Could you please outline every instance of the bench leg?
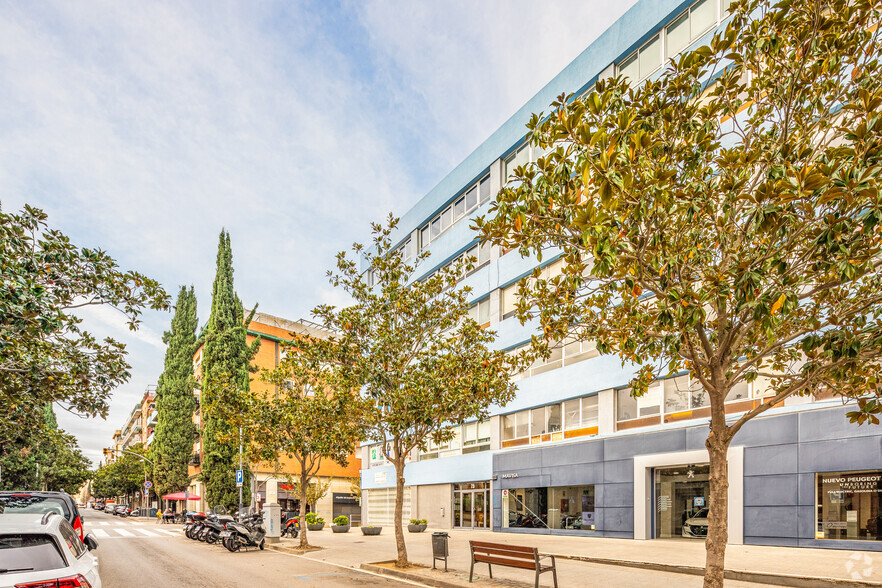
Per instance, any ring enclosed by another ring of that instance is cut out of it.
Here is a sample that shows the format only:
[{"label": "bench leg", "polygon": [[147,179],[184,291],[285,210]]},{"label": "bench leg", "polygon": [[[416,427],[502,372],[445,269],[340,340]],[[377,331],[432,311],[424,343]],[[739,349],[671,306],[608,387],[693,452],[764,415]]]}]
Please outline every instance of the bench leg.
[{"label": "bench leg", "polygon": [[558,588],[558,585],[556,573],[556,566],[552,568],[553,578],[554,584],[554,588]]},{"label": "bench leg", "polygon": [[536,567],[535,576],[535,582],[534,584],[535,588],[539,588],[539,583],[540,571],[538,566]]},{"label": "bench leg", "polygon": [[490,579],[492,579],[493,578],[492,573],[492,567],[490,563],[488,563],[488,571]]},{"label": "bench leg", "polygon": [[472,559],[470,569],[470,573],[469,582],[471,583],[473,578],[474,560],[475,559]]}]

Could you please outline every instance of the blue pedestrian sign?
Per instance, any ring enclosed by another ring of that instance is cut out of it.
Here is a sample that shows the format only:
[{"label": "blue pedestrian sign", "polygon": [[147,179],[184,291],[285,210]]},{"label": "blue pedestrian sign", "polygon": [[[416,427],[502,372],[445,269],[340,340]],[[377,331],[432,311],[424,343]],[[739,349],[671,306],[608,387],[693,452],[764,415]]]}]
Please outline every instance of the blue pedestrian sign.
[{"label": "blue pedestrian sign", "polygon": [[146,481],[144,482],[144,486],[146,489],[150,489],[152,486],[152,482],[150,481]]},{"label": "blue pedestrian sign", "polygon": [[243,474],[243,470],[237,470],[236,473],[236,483],[237,487],[239,487],[243,486],[243,482],[244,478]]}]

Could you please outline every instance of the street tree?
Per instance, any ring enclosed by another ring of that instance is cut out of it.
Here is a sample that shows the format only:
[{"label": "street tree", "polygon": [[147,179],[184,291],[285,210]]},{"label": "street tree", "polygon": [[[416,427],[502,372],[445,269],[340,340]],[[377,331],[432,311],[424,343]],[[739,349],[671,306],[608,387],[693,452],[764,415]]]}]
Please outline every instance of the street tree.
[{"label": "street tree", "polygon": [[140,457],[147,455],[147,449],[141,444],[136,444],[123,451],[112,453],[115,457],[114,461],[99,468],[93,475],[93,493],[97,496],[105,498],[114,497],[125,497],[128,502],[136,492],[141,491],[145,480],[150,474],[150,464]]},{"label": "street tree", "polygon": [[[124,344],[111,338],[100,340],[84,329],[76,310],[92,306],[110,307],[118,311],[127,321],[130,329],[137,329],[143,309],[168,309],[169,298],[157,282],[137,272],[121,270],[113,258],[102,250],[77,247],[61,232],[48,228],[44,211],[26,205],[20,214],[0,213],[0,281],[3,291],[0,301],[0,405],[10,411],[0,426],[0,439],[14,435],[17,428],[33,425],[35,421],[18,422],[11,418],[26,418],[47,403],[55,403],[81,416],[107,416],[108,400],[113,389],[129,380],[130,374]],[[27,409],[15,412],[23,404]]]},{"label": "street tree", "polygon": [[454,434],[452,427],[471,419],[487,418],[490,404],[503,404],[514,396],[514,386],[509,382],[514,364],[503,351],[489,349],[496,333],[481,328],[469,315],[469,289],[455,284],[463,269],[462,265],[441,269],[426,278],[417,280],[419,266],[428,260],[428,250],[421,253],[414,263],[404,259],[402,250],[392,250],[390,237],[399,221],[390,216],[386,225],[373,224],[373,248],[364,253],[367,270],[373,278],[373,285],[369,284],[360,262],[363,246],[353,245],[354,259],[342,252],[337,255],[336,272],[328,272],[332,284],[343,289],[353,301],[352,305],[339,309],[324,304],[312,312],[334,335],[328,339],[338,354],[336,365],[347,390],[358,390],[367,405],[361,416],[369,438],[381,442],[384,455],[395,467],[396,501],[394,516],[394,528],[398,555],[396,565],[404,568],[408,562],[402,526],[404,471],[408,456],[416,449],[425,449],[430,441],[439,442],[449,440]]},{"label": "street tree", "polygon": [[164,369],[158,380],[156,395],[157,422],[154,440],[150,448],[155,466],[154,482],[158,496],[183,490],[189,485],[188,464],[193,448],[196,430],[192,417],[195,409],[193,361],[198,323],[196,298],[192,285],[189,289],[182,287],[179,292],[170,331],[165,332],[163,339],[167,346]]},{"label": "street tree", "polygon": [[[882,261],[882,198],[879,191],[882,152],[879,3],[861,0],[789,1],[743,0],[733,3],[731,22],[707,44],[673,59],[659,76],[639,86],[622,77],[602,80],[583,97],[563,96],[552,104],[552,112],[531,117],[528,139],[548,152],[538,161],[518,169],[513,180],[499,193],[489,219],[476,221],[483,238],[530,256],[563,252],[563,274],[543,280],[537,271],[520,285],[518,310],[521,320],[538,318],[542,332],[535,345],[543,349],[567,336],[596,341],[599,352],[616,354],[634,367],[633,396],[641,396],[652,381],[687,370],[709,396],[711,417],[706,441],[710,462],[710,526],[706,543],[705,587],[722,587],[727,538],[727,451],[742,426],[789,398],[825,390],[856,402],[851,421],[878,423],[882,298],[879,268]],[[731,389],[746,382],[765,382],[764,401],[744,413],[727,415],[724,403]]]},{"label": "street tree", "polygon": [[[299,497],[300,548],[309,547],[305,522],[307,504],[314,504],[319,497],[314,492],[323,485],[316,477],[323,463],[334,462],[345,467],[365,429],[359,420],[358,396],[339,384],[334,366],[334,348],[328,342],[309,336],[298,336],[292,343],[283,343],[284,357],[273,370],[264,370],[262,376],[265,381],[275,384],[277,392],[273,394],[256,391],[249,393],[241,414],[249,433],[249,451],[252,461],[273,464],[275,471],[283,475]],[[297,471],[293,473],[281,463],[285,457],[294,462]]]},{"label": "street tree", "polygon": [[[229,234],[223,229],[218,240],[217,270],[213,288],[211,312],[207,325],[201,337],[203,345],[201,391],[202,421],[202,448],[204,457],[201,474],[206,490],[207,499],[210,505],[222,505],[231,510],[239,505],[239,497],[235,474],[238,467],[238,433],[225,417],[227,411],[223,404],[233,390],[247,395],[251,370],[250,362],[259,344],[259,338],[252,347],[247,344],[247,328],[254,311],[245,319],[241,301],[234,291],[232,256]],[[246,471],[243,487],[243,503],[250,502],[250,482]]]}]

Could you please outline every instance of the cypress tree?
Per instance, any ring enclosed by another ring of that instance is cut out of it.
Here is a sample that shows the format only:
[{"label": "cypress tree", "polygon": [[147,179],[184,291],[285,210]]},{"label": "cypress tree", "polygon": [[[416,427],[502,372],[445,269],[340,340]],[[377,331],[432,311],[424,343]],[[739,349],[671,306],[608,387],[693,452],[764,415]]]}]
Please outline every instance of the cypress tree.
[{"label": "cypress tree", "polygon": [[183,490],[189,485],[188,461],[193,449],[195,426],[192,420],[195,403],[193,392],[195,385],[193,370],[193,354],[195,350],[196,330],[198,324],[196,299],[193,287],[181,287],[171,324],[171,330],[164,333],[163,339],[167,346],[163,372],[158,381],[156,396],[157,422],[154,441],[151,447],[154,464],[154,483],[158,496]]},{"label": "cypress tree", "polygon": [[[203,336],[202,383],[201,381],[203,414],[202,446],[203,450],[202,477],[206,490],[206,497],[210,506],[221,504],[231,509],[238,505],[238,489],[235,482],[235,472],[238,468],[238,432],[223,415],[229,414],[229,404],[249,389],[250,361],[256,348],[250,348],[247,343],[246,322],[242,302],[234,292],[232,258],[229,233],[222,230],[219,241],[216,276],[213,287],[211,314]],[[245,478],[243,486],[243,505],[250,503],[250,486],[247,463],[243,463]]]}]

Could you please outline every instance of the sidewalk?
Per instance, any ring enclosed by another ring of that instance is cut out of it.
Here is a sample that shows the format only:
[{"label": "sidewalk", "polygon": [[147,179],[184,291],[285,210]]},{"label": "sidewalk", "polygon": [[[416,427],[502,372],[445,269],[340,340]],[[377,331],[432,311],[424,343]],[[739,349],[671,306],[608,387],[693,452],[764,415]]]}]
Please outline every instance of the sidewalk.
[{"label": "sidewalk", "polygon": [[[455,579],[463,575],[467,584],[470,560],[468,540],[478,540],[538,547],[541,554],[556,554],[560,587],[586,585],[586,575],[591,576],[591,584],[603,585],[602,577],[609,577],[614,586],[627,586],[621,580],[621,576],[633,576],[635,586],[645,585],[647,578],[673,586],[701,586],[699,574],[703,571],[705,552],[703,542],[679,540],[634,541],[634,540],[449,530],[450,574],[437,573],[433,577]],[[727,586],[757,586],[756,582],[790,586],[821,587],[882,586],[882,553],[821,549],[754,546],[728,546],[725,569],[735,572]],[[387,526],[378,537],[364,537],[356,526],[347,534],[333,534],[329,529],[309,533],[310,543],[325,549],[308,553],[305,557],[356,568],[363,564],[394,560],[396,556],[394,533]],[[420,535],[404,532],[409,558],[414,563],[432,567],[431,533],[430,529]],[[495,567],[493,576],[518,581],[514,585],[530,581],[532,572]],[[487,585],[487,565],[476,565],[476,577],[480,573],[481,585]],[[283,539],[280,545],[286,548],[297,547],[299,540]],[[551,574],[542,574],[541,586],[552,586]]]}]

